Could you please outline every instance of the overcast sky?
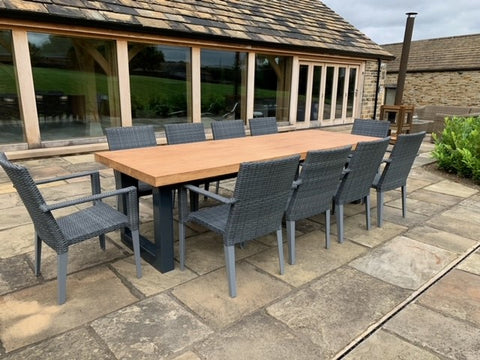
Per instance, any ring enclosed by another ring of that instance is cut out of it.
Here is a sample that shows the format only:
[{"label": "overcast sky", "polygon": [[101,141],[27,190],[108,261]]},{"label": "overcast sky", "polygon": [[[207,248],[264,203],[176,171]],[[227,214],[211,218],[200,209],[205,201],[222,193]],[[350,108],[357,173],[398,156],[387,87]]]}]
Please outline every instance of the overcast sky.
[{"label": "overcast sky", "polygon": [[406,20],[405,12],[417,12],[418,14],[415,18],[412,40],[418,40],[472,34],[480,34],[480,0],[474,0],[343,0],[320,0],[379,45],[402,42],[404,37]]}]

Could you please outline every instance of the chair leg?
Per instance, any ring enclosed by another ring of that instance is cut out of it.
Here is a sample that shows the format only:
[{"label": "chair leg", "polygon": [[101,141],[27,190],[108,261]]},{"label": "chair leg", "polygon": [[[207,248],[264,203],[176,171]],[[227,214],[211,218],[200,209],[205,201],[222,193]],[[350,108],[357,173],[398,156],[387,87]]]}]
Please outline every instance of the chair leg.
[{"label": "chair leg", "polygon": [[217,181],[216,184],[216,190],[215,191],[217,195],[219,193],[220,181]]},{"label": "chair leg", "polygon": [[295,244],[295,221],[286,221],[287,241],[289,256],[289,263],[290,265],[294,265],[296,261]]},{"label": "chair leg", "polygon": [[366,213],[366,226],[367,230],[370,230],[371,226],[371,222],[370,205],[370,195],[368,195],[362,200],[364,200]]},{"label": "chair leg", "polygon": [[185,225],[183,221],[179,221],[179,252],[180,270],[183,271],[185,266]]},{"label": "chair leg", "polygon": [[377,227],[382,227],[383,225],[383,209],[384,197],[384,193],[381,191],[377,191]]},{"label": "chair leg", "polygon": [[402,201],[402,214],[403,218],[406,218],[406,211],[407,213],[406,204],[407,196],[406,185],[405,185],[401,187]]},{"label": "chair leg", "polygon": [[103,234],[99,236],[99,240],[100,248],[104,251],[106,250],[105,239],[105,235]]},{"label": "chair leg", "polygon": [[325,212],[325,245],[326,249],[329,249],[330,247],[330,223],[331,219],[330,209],[327,209]]},{"label": "chair leg", "polygon": [[284,261],[283,244],[282,229],[280,228],[276,233],[277,237],[277,241],[279,256],[279,261],[280,275],[283,275],[284,273]]},{"label": "chair leg", "polygon": [[344,232],[343,215],[344,211],[343,204],[336,204],[335,207],[336,219],[337,225],[338,241],[339,243],[343,243],[344,239]]},{"label": "chair leg", "polygon": [[226,266],[227,276],[229,289],[229,293],[230,297],[235,298],[237,295],[236,287],[235,254],[235,249],[234,245],[229,245],[231,246],[224,245],[224,249]]},{"label": "chair leg", "polygon": [[57,291],[58,305],[64,304],[66,300],[66,287],[67,269],[68,257],[68,253],[61,254],[57,254]]},{"label": "chair leg", "polygon": [[136,266],[136,274],[137,278],[141,278],[142,276],[142,272],[140,254],[139,235],[139,231],[138,229],[134,231],[131,231],[132,241],[133,245],[135,262]]},{"label": "chair leg", "polygon": [[35,231],[35,241],[34,239],[35,245],[35,267],[34,272],[35,270],[35,276],[39,276],[40,275],[41,263],[42,242],[42,241]]}]

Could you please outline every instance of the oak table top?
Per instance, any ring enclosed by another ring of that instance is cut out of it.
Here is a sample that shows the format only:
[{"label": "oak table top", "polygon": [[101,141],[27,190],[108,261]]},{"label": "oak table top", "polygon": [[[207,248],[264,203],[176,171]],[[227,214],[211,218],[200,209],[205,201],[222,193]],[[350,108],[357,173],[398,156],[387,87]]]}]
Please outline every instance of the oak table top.
[{"label": "oak table top", "polygon": [[191,181],[218,177],[237,173],[241,163],[251,161],[263,161],[298,154],[304,159],[308,151],[315,150],[330,149],[349,145],[353,147],[360,141],[371,141],[377,139],[371,137],[313,129],[258,136],[248,136],[240,138],[199,142],[183,144],[99,152],[95,153],[95,160],[113,169],[156,187],[179,184]]}]

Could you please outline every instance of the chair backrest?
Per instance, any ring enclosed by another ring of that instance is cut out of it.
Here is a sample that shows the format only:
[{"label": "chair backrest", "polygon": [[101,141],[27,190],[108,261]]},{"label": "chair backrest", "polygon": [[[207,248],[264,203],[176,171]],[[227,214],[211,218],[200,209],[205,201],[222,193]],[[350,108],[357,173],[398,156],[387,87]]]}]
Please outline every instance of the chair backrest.
[{"label": "chair backrest", "polygon": [[166,124],[164,125],[167,144],[178,144],[205,141],[206,137],[204,127],[202,123],[179,123],[177,124]]},{"label": "chair backrest", "polygon": [[105,132],[109,148],[109,150],[117,150],[135,148],[154,146],[157,146],[154,129],[152,125],[141,125],[143,126],[121,127],[109,128],[105,129]]},{"label": "chair backrest", "polygon": [[340,204],[344,204],[361,199],[369,194],[369,192],[390,140],[388,136],[387,138],[366,142],[359,142],[348,163],[347,172],[343,178],[335,197],[335,201]]},{"label": "chair backrest", "polygon": [[255,118],[249,119],[250,134],[253,136],[271,134],[278,133],[278,128],[277,121],[275,117],[259,117]]},{"label": "chair backrest", "polygon": [[308,152],[305,160],[303,163],[301,172],[297,180],[300,184],[293,192],[288,205],[286,213],[286,220],[291,221],[295,221],[313,216],[323,212],[331,208],[332,200],[338,188],[344,166],[352,149],[349,145],[338,149],[313,151]]},{"label": "chair backrest", "polygon": [[226,120],[222,121],[213,121],[211,124],[212,133],[215,140],[222,139],[236,138],[241,137],[245,137],[245,129],[244,125],[243,120]]},{"label": "chair backrest", "polygon": [[387,137],[390,127],[390,122],[385,120],[361,119],[355,119],[352,128],[351,133],[356,135],[360,135],[376,137],[383,138]]},{"label": "chair backrest", "polygon": [[56,221],[51,212],[42,210],[46,204],[44,199],[28,170],[23,166],[10,162],[7,158],[4,153],[0,152],[0,164],[5,171],[12,182],[25,206],[31,218],[38,236],[60,254],[66,252],[68,246],[64,237],[60,230]]},{"label": "chair backrest", "polygon": [[225,245],[230,245],[246,241],[268,234],[281,228],[281,223],[291,189],[292,183],[296,174],[300,156],[296,155],[285,158],[260,162],[250,162],[241,164],[239,171],[233,196],[236,202],[231,206],[224,237]]},{"label": "chair backrest", "polygon": [[389,160],[385,166],[379,180],[376,185],[379,190],[384,191],[392,190],[405,185],[410,171],[425,135],[425,131],[412,134],[401,134],[399,135],[391,153]]}]

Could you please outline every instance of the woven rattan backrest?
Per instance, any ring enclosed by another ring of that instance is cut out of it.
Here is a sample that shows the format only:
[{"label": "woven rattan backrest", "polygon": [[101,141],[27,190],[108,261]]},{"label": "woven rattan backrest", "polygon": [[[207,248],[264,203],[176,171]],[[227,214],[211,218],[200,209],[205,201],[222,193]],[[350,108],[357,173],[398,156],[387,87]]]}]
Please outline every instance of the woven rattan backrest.
[{"label": "woven rattan backrest", "polygon": [[222,139],[228,139],[232,138],[245,137],[245,129],[244,125],[243,120],[226,120],[222,121],[212,121],[211,126],[213,137],[213,139],[217,140]]},{"label": "woven rattan backrest", "polygon": [[374,137],[383,138],[387,137],[390,128],[390,124],[388,121],[384,121],[369,119],[355,119],[352,128],[351,133],[357,135],[371,136]]},{"label": "woven rattan backrest", "polygon": [[249,119],[250,134],[253,136],[271,134],[278,133],[278,128],[277,121],[275,117],[261,117]]},{"label": "woven rattan backrest", "polygon": [[180,123],[178,124],[168,124],[164,125],[167,142],[167,144],[178,144],[196,142],[205,141],[206,139],[204,127],[202,123]]},{"label": "woven rattan backrest", "polygon": [[369,194],[369,191],[387,148],[390,138],[386,138],[368,142],[359,142],[348,164],[348,172],[344,177],[335,198],[337,203],[346,203],[361,199]]},{"label": "woven rattan backrest", "polygon": [[341,177],[344,166],[351,151],[351,147],[347,146],[338,149],[328,150],[312,151],[308,152],[298,179],[300,185],[294,191],[290,200],[286,213],[286,219],[290,221],[295,221],[313,216],[325,211],[331,207],[332,200],[337,190]]},{"label": "woven rattan backrest", "polygon": [[262,162],[253,162],[241,164],[236,183],[234,194],[236,202],[232,207],[227,222],[225,237],[225,244],[229,245],[253,239],[270,233],[280,228],[282,218],[299,162],[299,155],[286,158]]},{"label": "woven rattan backrest", "polygon": [[42,211],[41,207],[45,205],[45,201],[38,188],[34,182],[28,170],[22,166],[8,161],[4,153],[0,153],[0,163],[12,182],[25,206],[31,218],[37,233],[46,243],[54,249],[64,253],[67,246],[55,219],[50,211]]},{"label": "woven rattan backrest", "polygon": [[123,127],[109,128],[105,129],[109,150],[116,150],[136,148],[153,146],[157,146],[154,129],[152,125],[144,125],[142,126]]},{"label": "woven rattan backrest", "polygon": [[408,134],[400,134],[390,156],[390,162],[387,163],[378,182],[377,186],[380,190],[385,191],[391,190],[406,185],[407,178],[425,135],[425,132],[418,132],[420,133]]}]

